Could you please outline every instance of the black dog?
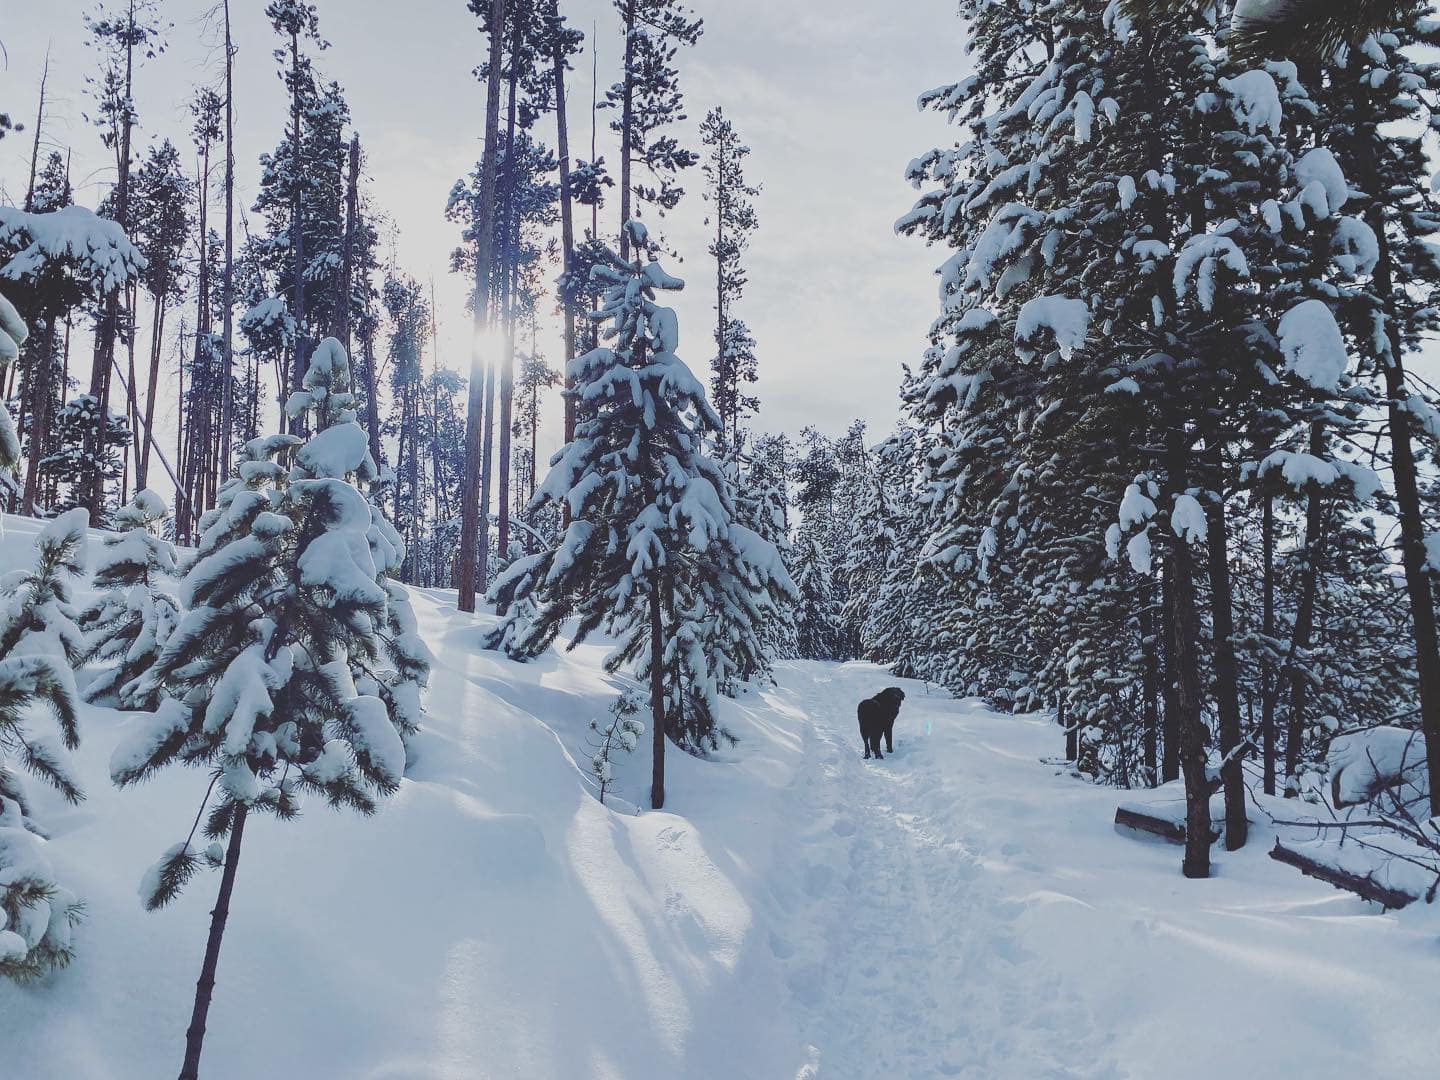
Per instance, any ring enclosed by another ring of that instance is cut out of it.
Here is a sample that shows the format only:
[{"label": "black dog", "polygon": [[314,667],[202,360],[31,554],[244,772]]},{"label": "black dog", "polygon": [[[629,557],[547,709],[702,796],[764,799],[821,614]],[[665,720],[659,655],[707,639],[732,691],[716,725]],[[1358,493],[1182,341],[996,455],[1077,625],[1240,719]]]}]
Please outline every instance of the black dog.
[{"label": "black dog", "polygon": [[881,742],[883,736],[887,752],[893,753],[893,727],[905,695],[899,687],[889,687],[877,695],[860,703],[857,710],[861,736],[865,746],[864,757],[882,759]]}]

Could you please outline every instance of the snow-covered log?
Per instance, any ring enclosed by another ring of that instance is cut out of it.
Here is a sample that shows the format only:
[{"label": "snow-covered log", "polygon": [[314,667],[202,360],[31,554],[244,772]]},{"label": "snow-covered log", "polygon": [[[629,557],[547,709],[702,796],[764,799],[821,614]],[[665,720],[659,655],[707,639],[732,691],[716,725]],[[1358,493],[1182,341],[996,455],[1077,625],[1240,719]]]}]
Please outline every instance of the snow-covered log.
[{"label": "snow-covered log", "polygon": [[[1334,857],[1345,849],[1320,842],[1289,845],[1278,839],[1269,856],[1275,860],[1297,868],[1304,874],[1382,905],[1386,910],[1399,910],[1421,898],[1425,890],[1417,890],[1413,884],[1401,884],[1380,879],[1393,877],[1388,864],[1367,870],[1358,866],[1345,865],[1353,860],[1341,860]],[[1358,846],[1352,844],[1349,850],[1359,851]]]}]

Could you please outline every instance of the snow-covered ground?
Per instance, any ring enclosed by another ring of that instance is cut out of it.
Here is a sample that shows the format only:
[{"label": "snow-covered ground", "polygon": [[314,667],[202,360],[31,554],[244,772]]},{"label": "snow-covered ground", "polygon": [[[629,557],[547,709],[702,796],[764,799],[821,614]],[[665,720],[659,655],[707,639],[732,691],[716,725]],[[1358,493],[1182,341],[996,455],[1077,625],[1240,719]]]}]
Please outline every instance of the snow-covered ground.
[{"label": "snow-covered ground", "polygon": [[[854,703],[895,680],[869,664],[782,663],[777,686],[726,705],[725,722],[741,742],[710,763],[671,753],[667,810],[636,812],[648,785],[648,745],[617,768],[618,797],[602,807],[585,776],[587,727],[617,693],[595,645],[520,666],[478,649],[481,621],[456,613],[450,593],[416,593],[417,615],[438,660],[417,765],[397,796],[370,821],[313,806],[294,824],[257,819],[247,831],[202,1068],[208,1078],[527,1078],[790,1078],[1351,1076],[1426,1076],[1440,1055],[1433,990],[1440,967],[1440,919],[1423,905],[1388,916],[1270,861],[1263,827],[1243,853],[1216,853],[1217,876],[1203,883],[1180,878],[1178,848],[1117,836],[1110,821],[1122,793],[1091,787],[1040,761],[1061,745],[1046,721],[999,716],[907,682],[895,756],[862,761]],[[0,985],[0,1075],[9,1080],[153,1080],[177,1069],[217,877],[203,874],[170,909],[145,914],[135,892],[144,868],[188,830],[205,783],[201,773],[172,771],[139,790],[116,792],[106,782],[106,759],[130,719],[98,707],[86,711],[78,768],[91,797],[75,809],[37,796],[56,868],[89,904],[75,965],[35,985]],[[7,518],[0,567],[28,560],[34,526]]]}]

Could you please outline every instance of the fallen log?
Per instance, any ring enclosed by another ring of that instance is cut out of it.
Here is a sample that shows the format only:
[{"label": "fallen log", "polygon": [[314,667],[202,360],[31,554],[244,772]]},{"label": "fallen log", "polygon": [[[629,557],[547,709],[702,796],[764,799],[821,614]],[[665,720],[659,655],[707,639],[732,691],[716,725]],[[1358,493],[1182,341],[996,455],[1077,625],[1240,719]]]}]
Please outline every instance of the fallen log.
[{"label": "fallen log", "polygon": [[1380,884],[1372,875],[1352,872],[1312,857],[1300,851],[1287,847],[1278,838],[1270,854],[1270,858],[1299,869],[1302,873],[1381,905],[1387,910],[1400,910],[1419,898],[1403,890]]},{"label": "fallen log", "polygon": [[1185,826],[1168,818],[1146,813],[1134,807],[1121,806],[1116,809],[1114,823],[1117,829],[1127,829],[1148,833],[1170,842],[1183,845],[1185,838]]}]

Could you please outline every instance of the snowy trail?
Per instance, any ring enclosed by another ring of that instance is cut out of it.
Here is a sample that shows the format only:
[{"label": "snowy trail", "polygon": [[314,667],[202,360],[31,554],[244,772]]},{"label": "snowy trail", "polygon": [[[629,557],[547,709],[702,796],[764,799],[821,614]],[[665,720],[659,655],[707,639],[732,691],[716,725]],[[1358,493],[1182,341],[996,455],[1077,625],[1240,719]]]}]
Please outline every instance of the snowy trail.
[{"label": "snowy trail", "polygon": [[792,683],[793,707],[805,716],[803,765],[786,792],[784,818],[794,826],[793,850],[777,864],[789,868],[789,880],[776,887],[790,918],[774,944],[789,969],[787,981],[812,1052],[814,1077],[961,1076],[1099,1077],[1119,1075],[1076,992],[1041,971],[1019,943],[1012,924],[1020,908],[994,888],[971,848],[980,841],[966,832],[975,822],[965,790],[976,778],[951,772],[916,736],[937,713],[912,686],[900,721],[896,752],[881,761],[863,761],[854,715],[855,702],[875,692],[877,671],[867,664],[816,669],[810,678]]}]

